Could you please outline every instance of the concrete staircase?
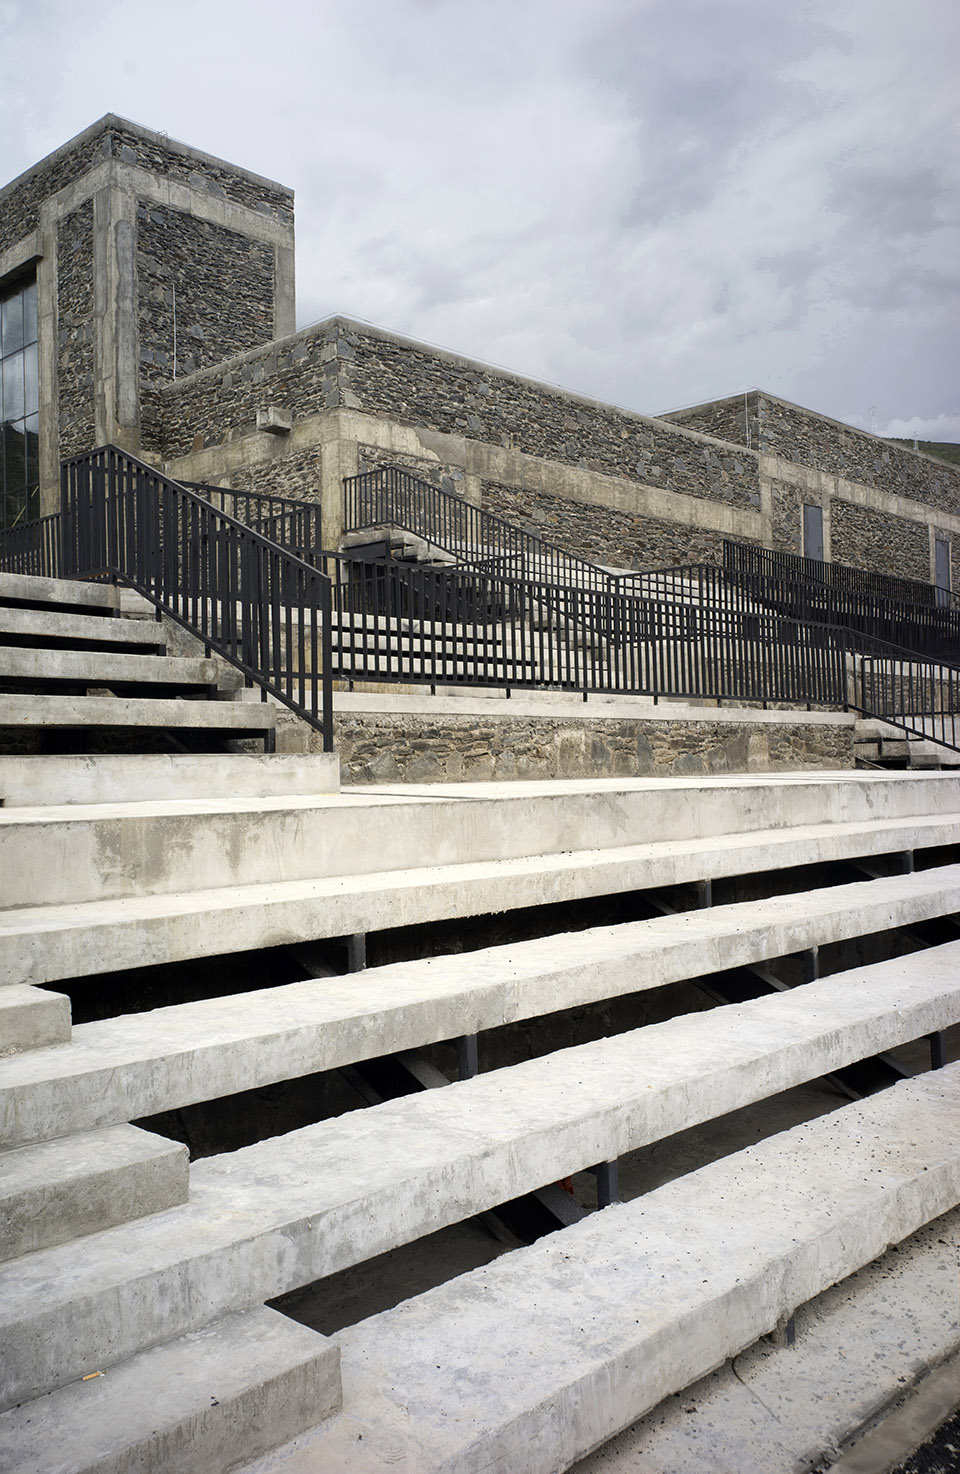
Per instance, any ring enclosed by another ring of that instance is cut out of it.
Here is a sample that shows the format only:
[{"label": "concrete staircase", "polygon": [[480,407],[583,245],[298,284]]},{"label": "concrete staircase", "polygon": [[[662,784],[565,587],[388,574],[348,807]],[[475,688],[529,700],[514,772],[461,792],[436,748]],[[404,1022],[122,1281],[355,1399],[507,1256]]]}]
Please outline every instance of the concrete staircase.
[{"label": "concrete staircase", "polygon": [[[960,1202],[960,1065],[918,1075],[617,1207],[615,1163],[641,1147],[867,1058],[927,1039],[960,1024],[960,941],[945,940],[960,906],[960,776],[849,773],[338,790],[330,759],[219,752],[39,752],[45,726],[28,729],[34,749],[2,759],[0,824],[0,1466],[11,1471],[287,1469],[554,1471],[569,1465],[664,1398],[767,1332],[800,1304]],[[568,907],[644,891],[671,894],[680,913],[576,930],[353,971],[131,1009],[130,968],[186,965],[255,951],[351,938],[357,963],[365,935],[558,903]],[[268,1302],[590,1168],[612,1204],[563,1230],[330,1336],[290,1319]],[[188,1163],[185,1147],[135,1123],[293,1081],[311,1082],[380,1060],[405,1061],[430,1088],[332,1115]],[[586,1037],[586,1013],[627,1001],[640,1013],[674,984],[749,965],[781,971],[775,992]],[[114,591],[63,585],[54,590],[86,661],[85,674],[49,662],[50,622],[17,631],[37,653],[31,679],[110,686],[91,640],[119,618]],[[173,732],[169,707],[213,706],[269,722],[271,707],[210,700],[205,661],[160,676],[167,694],[120,698],[18,690],[0,699],[162,704]],[[856,939],[911,933],[934,946],[850,966]],[[502,1043],[548,1021],[554,1043],[501,1063]],[[437,1063],[458,1042],[462,1078],[446,1085]],[[110,674],[150,691],[142,665]],[[124,657],[162,667],[176,657],[140,650]],[[85,1005],[102,993],[122,1000],[102,1016]],[[876,878],[855,880],[823,867],[856,865]],[[32,608],[7,579],[8,609]]]}]

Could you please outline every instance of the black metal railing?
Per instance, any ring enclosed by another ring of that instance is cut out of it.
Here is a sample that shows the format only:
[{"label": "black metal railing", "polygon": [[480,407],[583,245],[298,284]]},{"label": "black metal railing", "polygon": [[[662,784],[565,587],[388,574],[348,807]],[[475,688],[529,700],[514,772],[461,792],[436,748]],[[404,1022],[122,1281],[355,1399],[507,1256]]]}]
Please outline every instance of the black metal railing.
[{"label": "black metal railing", "polygon": [[56,513],[37,519],[20,523],[14,527],[0,531],[0,567],[5,571],[24,575],[58,577],[60,573],[60,513]]},{"label": "black metal railing", "polygon": [[385,526],[401,528],[456,557],[461,564],[492,575],[543,583],[606,591],[617,586],[618,576],[454,495],[424,481],[398,466],[387,466],[344,479],[344,527],[349,531]]},{"label": "black metal railing", "polygon": [[285,547],[304,561],[315,565],[323,548],[321,510],[318,502],[247,490],[230,488],[195,482],[178,482],[182,486],[202,496],[221,511],[254,530],[262,536]]},{"label": "black metal railing", "polygon": [[960,609],[960,597],[950,591],[925,582],[862,570],[848,565],[815,559],[788,552],[724,540],[724,567],[736,572],[765,574],[808,583],[819,584],[838,592],[867,599],[889,600],[896,603]]},{"label": "black metal railing", "polygon": [[806,583],[785,574],[747,572],[700,563],[634,575],[633,587],[645,596],[740,610],[764,608],[788,618],[840,627],[913,651],[920,657],[956,661],[960,656],[960,611],[923,604],[912,604],[879,595],[854,592],[813,582]]},{"label": "black metal railing", "polygon": [[848,694],[849,705],[864,715],[881,719],[901,729],[950,749],[960,750],[960,665],[920,659],[894,646],[860,637],[851,659],[851,689]]},{"label": "black metal railing", "polygon": [[61,574],[66,577],[110,578],[130,585],[237,668],[265,694],[273,695],[322,733],[324,750],[332,750],[331,587],[326,574],[218,508],[201,495],[173,481],[115,447],[109,446],[64,462],[61,469]]}]

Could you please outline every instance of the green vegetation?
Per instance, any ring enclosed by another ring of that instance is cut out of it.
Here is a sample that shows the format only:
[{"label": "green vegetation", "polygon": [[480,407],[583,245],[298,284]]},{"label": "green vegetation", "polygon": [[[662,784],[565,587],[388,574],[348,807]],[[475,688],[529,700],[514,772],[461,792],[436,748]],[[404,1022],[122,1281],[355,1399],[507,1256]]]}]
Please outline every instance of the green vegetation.
[{"label": "green vegetation", "polygon": [[916,446],[918,450],[928,455],[956,465],[960,465],[960,445],[943,442],[931,442],[920,440],[916,442],[908,439],[892,439],[894,443],[904,445],[912,449]]}]

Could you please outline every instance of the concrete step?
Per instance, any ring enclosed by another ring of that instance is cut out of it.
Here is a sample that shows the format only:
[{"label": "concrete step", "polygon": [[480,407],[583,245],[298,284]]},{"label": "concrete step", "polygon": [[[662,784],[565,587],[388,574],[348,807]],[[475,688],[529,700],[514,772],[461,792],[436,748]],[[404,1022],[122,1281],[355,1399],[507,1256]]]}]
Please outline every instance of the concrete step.
[{"label": "concrete step", "polygon": [[0,1142],[27,1142],[126,1121],[515,1022],[790,954],[808,948],[960,912],[960,865],[933,870],[557,936],[453,956],[388,966],[345,977],[303,982],[77,1025],[68,1048],[47,1049],[0,1065]]},{"label": "concrete step", "polygon": [[137,647],[151,654],[163,653],[165,646],[163,627],[155,621],[139,619],[111,618],[53,610],[4,607],[0,604],[0,644],[61,646],[69,644],[90,649],[101,647]]},{"label": "concrete step", "polygon": [[121,602],[121,591],[111,584],[16,574],[0,571],[0,604],[59,609],[84,613],[111,615],[119,610]]},{"label": "concrete step", "polygon": [[[686,1016],[329,1120],[192,1166],[189,1203],[67,1246],[40,1251],[0,1271],[0,1399],[8,1407],[64,1384],[63,1344],[72,1347],[71,1377],[102,1369],[156,1339],[195,1330],[224,1311],[252,1306],[623,1153],[960,1021],[960,942],[913,956],[858,969],[748,1003]],[[745,1270],[716,1234],[714,1241],[735,1272]]]},{"label": "concrete step", "polygon": [[186,700],[169,697],[112,699],[98,696],[50,695],[27,693],[4,693],[0,702],[0,728],[21,731],[33,728],[53,729],[114,728],[206,731],[212,734],[225,733],[235,737],[257,736],[277,726],[277,709],[270,703],[194,699]]},{"label": "concrete step", "polygon": [[70,1000],[66,996],[30,986],[14,984],[0,988],[0,1059],[25,1050],[40,1049],[68,1042],[71,1036],[71,1013]]},{"label": "concrete step", "polygon": [[[24,807],[113,804],[148,800],[237,798],[254,799],[280,796],[329,794],[339,792],[339,766],[336,754],[172,753],[168,754],[44,755],[0,758],[0,803],[7,807]],[[218,713],[226,705],[217,702]]]},{"label": "concrete step", "polygon": [[953,778],[883,782],[871,775],[849,775],[835,781],[734,779],[707,781],[610,780],[569,786],[529,783],[377,788],[371,786],[318,798],[278,797],[255,800],[170,800],[114,805],[0,810],[0,906],[9,907],[152,896],[238,886],[420,868],[427,854],[435,867],[584,850],[585,835],[592,850],[773,830],[794,831],[802,825],[960,812],[960,780]]},{"label": "concrete step", "polygon": [[189,1185],[188,1153],[186,1147],[130,1125],[119,1125],[100,1130],[82,1132],[34,1145],[0,1152],[0,1259],[6,1260],[84,1236],[186,1202]]},{"label": "concrete step", "polygon": [[[567,1467],[669,1397],[746,1349],[812,1297],[855,1272],[960,1201],[960,1065],[953,1065],[799,1126],[666,1185],[629,1204],[614,1207],[340,1332],[343,1413],[270,1464],[271,1474],[327,1469],[363,1474],[395,1466],[428,1474],[470,1469],[547,1474]],[[740,1458],[728,1465],[718,1446],[712,1469],[743,1468]],[[742,1455],[749,1453],[750,1430],[741,1427]],[[630,1468],[653,1468],[642,1455]],[[763,1468],[801,1467],[787,1460]]]},{"label": "concrete step", "polygon": [[104,651],[38,649],[0,645],[0,681],[18,684],[26,688],[68,686],[104,687],[130,693],[145,689],[213,692],[217,684],[218,669],[214,661],[201,658],[129,654]]},{"label": "concrete step", "polygon": [[[854,859],[956,843],[960,814],[946,811],[942,816],[846,824],[807,825],[796,828],[582,851],[578,850],[458,865],[450,864],[259,884],[57,905],[12,907],[0,913],[0,983],[41,983],[140,966],[146,956],[158,963],[355,934],[393,926],[488,914],[542,904],[836,860]],[[381,812],[383,826],[371,842],[370,858],[383,860],[383,834],[403,834],[390,810]],[[0,810],[0,832],[16,812]],[[48,887],[41,867],[34,883]]]},{"label": "concrete step", "polygon": [[0,1417],[0,1464],[7,1474],[123,1474],[133,1470],[183,1474],[220,1474],[289,1440],[336,1411],[340,1405],[339,1353],[335,1343],[265,1307],[225,1317],[200,1330],[144,1351],[99,1377],[73,1382],[38,1403],[27,1404]]}]

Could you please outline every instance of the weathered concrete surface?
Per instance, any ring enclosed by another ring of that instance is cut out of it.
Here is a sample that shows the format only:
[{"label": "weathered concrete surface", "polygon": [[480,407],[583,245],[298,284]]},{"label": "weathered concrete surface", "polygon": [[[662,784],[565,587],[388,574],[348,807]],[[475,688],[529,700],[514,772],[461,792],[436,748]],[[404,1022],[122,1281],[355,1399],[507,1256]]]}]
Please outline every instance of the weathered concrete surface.
[{"label": "weathered concrete surface", "polygon": [[69,682],[107,688],[113,684],[147,684],[158,687],[199,688],[214,686],[218,683],[218,667],[214,661],[201,658],[129,654],[100,650],[95,651],[8,646],[0,645],[0,679],[34,683]]},{"label": "weathered concrete surface", "polygon": [[406,1469],[420,1474],[552,1473],[569,1465],[663,1400],[770,1332],[784,1316],[960,1202],[960,1066],[953,1065],[798,1127],[702,1169],[628,1205],[614,1207],[340,1333],[344,1413],[298,1445],[257,1464],[258,1474]]},{"label": "weathered concrete surface", "polygon": [[[100,1369],[158,1339],[187,1332],[228,1311],[249,1307],[580,1170],[850,1063],[960,1021],[960,942],[854,971],[749,1003],[683,1017],[340,1117],[192,1166],[189,1203],[72,1245],[44,1250],[0,1273],[0,1393],[5,1407],[63,1384],[63,1340],[73,1348],[72,1375]],[[952,1201],[924,1205],[924,1221],[960,1201],[960,1177]],[[742,1269],[743,1259],[723,1249],[728,1262]],[[942,1078],[953,1081],[960,1070],[950,1066]]]},{"label": "weathered concrete surface", "polygon": [[0,1059],[25,1050],[40,1049],[68,1042],[71,1036],[71,1002],[65,995],[49,992],[26,985],[13,984],[6,987],[0,987]]},{"label": "weathered concrete surface", "polygon": [[53,695],[5,693],[0,718],[4,727],[19,729],[38,727],[76,727],[101,726],[222,730],[235,735],[257,734],[277,726],[277,709],[268,703],[239,702],[193,699],[189,701],[147,697],[116,699],[91,696]]},{"label": "weathered concrete surface", "polygon": [[145,1351],[89,1381],[74,1381],[48,1397],[0,1416],[0,1466],[10,1474],[130,1474],[131,1470],[184,1474],[213,1474],[263,1453],[334,1413],[340,1406],[339,1351],[334,1343],[265,1307],[224,1318],[200,1330]]},{"label": "weathered concrete surface", "polygon": [[[0,801],[7,807],[113,804],[143,800],[241,798],[328,794],[339,791],[339,766],[336,754],[161,753],[153,754],[0,756]],[[225,703],[216,703],[215,715],[225,709]]]},{"label": "weathered concrete surface", "polygon": [[[598,780],[593,782],[492,784],[347,789],[330,796],[158,801],[0,810],[0,869],[4,907],[67,903],[367,873],[377,870],[441,866],[584,850],[587,836],[590,850],[778,830],[795,832],[805,826],[960,813],[960,777],[949,775],[857,775],[840,773],[821,783],[807,775],[732,777],[710,780]],[[6,862],[15,849],[16,866]]]},{"label": "weathered concrete surface", "polygon": [[382,967],[351,976],[298,983],[77,1025],[68,1048],[50,1049],[0,1064],[0,1142],[25,1142],[132,1119],[537,1016],[632,993],[833,942],[960,912],[960,865],[556,936],[473,952]]},{"label": "weathered concrete surface", "polygon": [[163,627],[155,621],[100,617],[96,614],[80,614],[53,609],[46,610],[0,607],[0,636],[5,642],[11,639],[46,641],[71,641],[89,648],[105,644],[150,647],[152,653],[162,653],[164,644]]},{"label": "weathered concrete surface", "polygon": [[[45,982],[139,966],[147,955],[155,962],[216,955],[455,917],[483,915],[517,908],[719,877],[957,843],[960,815],[946,808],[941,816],[812,825],[704,839],[672,840],[600,850],[576,850],[480,863],[436,865],[315,879],[84,903],[13,908],[0,913],[0,981]],[[382,833],[401,834],[403,810],[384,813],[382,829],[365,852],[366,863],[384,860]],[[453,829],[459,833],[460,812],[453,810]]]},{"label": "weathered concrete surface", "polygon": [[85,582],[80,580],[56,579],[0,571],[0,600],[43,603],[54,608],[81,608],[96,611],[116,612],[120,606],[120,591],[110,584]]},{"label": "weathered concrete surface", "polygon": [[181,1204],[188,1199],[189,1167],[186,1147],[130,1125],[116,1125],[103,1130],[87,1131],[0,1153],[0,1259],[9,1259]]}]

